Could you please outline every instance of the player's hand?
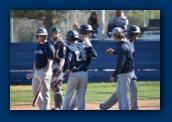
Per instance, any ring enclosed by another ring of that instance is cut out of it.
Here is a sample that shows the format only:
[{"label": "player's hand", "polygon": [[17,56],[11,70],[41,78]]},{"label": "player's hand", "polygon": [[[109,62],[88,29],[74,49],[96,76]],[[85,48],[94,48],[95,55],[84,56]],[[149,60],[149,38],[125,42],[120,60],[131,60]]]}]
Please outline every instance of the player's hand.
[{"label": "player's hand", "polygon": [[63,38],[61,37],[57,38],[61,41],[63,41]]},{"label": "player's hand", "polygon": [[113,54],[114,50],[112,48],[108,48],[110,49],[107,49],[106,53],[111,54]]},{"label": "player's hand", "polygon": [[28,80],[32,78],[33,78],[34,73],[33,75],[33,73],[28,73],[26,76],[26,77]]},{"label": "player's hand", "polygon": [[115,79],[112,75],[110,78],[111,83],[112,81],[113,83]]},{"label": "player's hand", "polygon": [[91,45],[92,47],[91,41],[90,43],[90,39],[86,39],[85,42],[86,45],[90,47]]},{"label": "player's hand", "polygon": [[61,69],[57,68],[56,72],[56,76],[57,76],[63,71]]}]

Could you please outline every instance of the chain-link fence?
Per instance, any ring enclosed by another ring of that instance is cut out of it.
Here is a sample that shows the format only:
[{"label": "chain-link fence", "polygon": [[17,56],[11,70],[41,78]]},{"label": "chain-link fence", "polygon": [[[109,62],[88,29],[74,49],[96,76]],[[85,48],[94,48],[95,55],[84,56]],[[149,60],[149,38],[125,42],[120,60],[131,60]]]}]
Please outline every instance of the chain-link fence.
[{"label": "chain-link fence", "polygon": [[[37,29],[41,27],[45,27],[49,33],[52,26],[57,26],[63,29],[63,37],[65,40],[65,35],[68,30],[72,29],[74,23],[79,23],[80,25],[85,24],[88,22],[88,18],[89,18],[92,11],[93,10],[11,10],[10,13],[10,28],[11,42],[33,42],[37,41],[36,37],[36,33]],[[124,14],[127,18],[128,19],[128,23],[127,27],[134,24],[134,25],[138,25],[141,29],[142,33],[140,37],[140,39],[144,39],[148,41],[151,40],[160,40],[160,10],[123,10]],[[104,10],[104,14],[100,15],[100,11],[102,10],[96,10],[99,14],[97,15],[105,17],[102,19],[105,19],[104,20],[102,24],[104,30],[103,33],[103,38],[104,40],[108,38],[109,38],[107,34],[109,20],[110,21],[114,19],[116,10]],[[95,36],[96,39],[99,36]],[[100,29],[97,30],[100,31]]]}]

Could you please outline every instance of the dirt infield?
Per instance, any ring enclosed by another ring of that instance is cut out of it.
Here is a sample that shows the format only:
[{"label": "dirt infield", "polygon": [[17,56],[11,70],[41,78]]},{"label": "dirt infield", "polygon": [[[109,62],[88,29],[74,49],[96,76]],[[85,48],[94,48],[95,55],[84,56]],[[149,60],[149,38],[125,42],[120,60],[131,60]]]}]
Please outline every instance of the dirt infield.
[{"label": "dirt infield", "polygon": [[[160,100],[139,100],[138,102],[139,110],[160,110]],[[11,105],[10,108],[10,110],[38,110],[38,106],[34,107],[31,105]],[[93,104],[89,104],[91,103],[87,104],[86,105],[86,110],[99,110],[99,103]],[[118,104],[117,104],[110,109],[108,110],[118,110]],[[54,104],[52,104],[51,103],[50,108],[53,108]]]}]

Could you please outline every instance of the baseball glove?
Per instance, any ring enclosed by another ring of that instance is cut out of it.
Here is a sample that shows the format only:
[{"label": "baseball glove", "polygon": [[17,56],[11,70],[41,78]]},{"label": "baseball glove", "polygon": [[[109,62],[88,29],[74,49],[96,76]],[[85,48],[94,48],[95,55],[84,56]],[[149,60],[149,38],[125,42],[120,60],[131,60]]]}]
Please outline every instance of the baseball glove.
[{"label": "baseball glove", "polygon": [[52,77],[56,77],[57,76],[62,72],[61,69],[55,68],[54,70],[53,68],[53,73]]}]

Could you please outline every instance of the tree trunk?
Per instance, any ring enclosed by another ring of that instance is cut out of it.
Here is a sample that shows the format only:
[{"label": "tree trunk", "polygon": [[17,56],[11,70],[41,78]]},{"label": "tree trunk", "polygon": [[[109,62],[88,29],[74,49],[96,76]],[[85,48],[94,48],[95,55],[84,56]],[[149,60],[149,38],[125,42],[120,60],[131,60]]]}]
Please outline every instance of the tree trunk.
[{"label": "tree trunk", "polygon": [[[43,22],[43,24],[47,30],[48,34],[50,34],[50,30],[51,28],[54,24],[53,22],[56,14],[56,10],[46,10],[45,13],[45,18]],[[48,37],[48,41],[50,39],[50,35]]]}]

